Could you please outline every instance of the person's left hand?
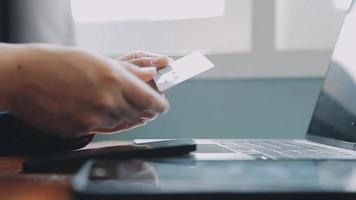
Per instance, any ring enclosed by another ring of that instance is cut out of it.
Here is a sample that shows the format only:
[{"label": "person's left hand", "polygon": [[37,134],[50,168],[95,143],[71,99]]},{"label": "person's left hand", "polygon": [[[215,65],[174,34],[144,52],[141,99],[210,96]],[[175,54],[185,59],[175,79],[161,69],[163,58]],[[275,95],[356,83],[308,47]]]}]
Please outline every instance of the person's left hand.
[{"label": "person's left hand", "polygon": [[[152,83],[153,79],[157,72],[157,70],[161,69],[167,66],[172,60],[172,59],[166,56],[161,55],[142,51],[136,51],[131,53],[130,53],[117,58],[118,61],[124,62],[124,67],[133,74],[138,77],[152,86],[154,86]],[[131,121],[124,121],[117,126],[111,129],[100,129],[93,131],[96,133],[104,133],[102,134],[108,133],[128,131],[145,125],[150,122],[157,118],[158,114],[149,111],[145,111],[140,116],[139,120],[133,122]]]}]

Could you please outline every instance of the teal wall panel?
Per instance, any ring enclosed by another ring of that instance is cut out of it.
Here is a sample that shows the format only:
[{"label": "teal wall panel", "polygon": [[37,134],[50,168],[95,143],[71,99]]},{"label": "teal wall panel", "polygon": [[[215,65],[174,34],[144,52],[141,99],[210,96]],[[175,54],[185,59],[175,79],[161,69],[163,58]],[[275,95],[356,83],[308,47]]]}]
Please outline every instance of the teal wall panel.
[{"label": "teal wall panel", "polygon": [[170,100],[171,108],[170,112],[161,116],[155,121],[144,127],[133,130],[129,132],[107,136],[97,136],[95,140],[120,139],[147,138],[264,138],[300,138],[304,137],[322,83],[322,79],[276,79],[228,80],[195,80],[187,82],[178,86],[167,93],[167,98]]}]

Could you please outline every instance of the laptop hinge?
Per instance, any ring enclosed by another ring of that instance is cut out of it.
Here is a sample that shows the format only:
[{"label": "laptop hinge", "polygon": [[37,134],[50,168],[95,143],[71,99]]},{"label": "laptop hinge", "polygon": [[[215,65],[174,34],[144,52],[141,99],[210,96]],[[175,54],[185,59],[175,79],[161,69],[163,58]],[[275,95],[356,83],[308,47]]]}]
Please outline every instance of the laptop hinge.
[{"label": "laptop hinge", "polygon": [[356,150],[356,144],[344,141],[328,138],[320,136],[312,135],[308,134],[306,137],[306,139],[314,142],[323,144],[337,147],[350,150]]}]

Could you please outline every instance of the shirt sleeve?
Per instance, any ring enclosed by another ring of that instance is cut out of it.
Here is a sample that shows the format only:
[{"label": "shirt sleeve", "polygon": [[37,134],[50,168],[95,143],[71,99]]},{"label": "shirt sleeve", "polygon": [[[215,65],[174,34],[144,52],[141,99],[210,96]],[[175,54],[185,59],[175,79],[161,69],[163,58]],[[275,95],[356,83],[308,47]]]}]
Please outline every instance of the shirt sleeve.
[{"label": "shirt sleeve", "polygon": [[95,135],[91,135],[77,138],[61,138],[52,134],[41,131],[34,128],[19,118],[14,115],[10,113],[0,113],[0,156],[9,155],[25,155],[42,154],[68,151],[78,149],[83,147],[90,143],[94,136]]}]

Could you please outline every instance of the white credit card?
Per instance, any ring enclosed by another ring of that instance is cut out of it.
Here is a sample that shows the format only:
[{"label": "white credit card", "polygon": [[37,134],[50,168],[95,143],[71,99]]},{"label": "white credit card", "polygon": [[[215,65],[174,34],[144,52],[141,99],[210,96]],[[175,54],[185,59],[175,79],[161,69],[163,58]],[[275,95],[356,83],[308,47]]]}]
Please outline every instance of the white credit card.
[{"label": "white credit card", "polygon": [[186,56],[171,63],[170,65],[163,69],[159,70],[154,80],[159,91],[164,92],[176,85],[181,83],[198,75],[204,72],[213,68],[214,64],[207,59],[202,53],[198,52],[194,52]]}]

